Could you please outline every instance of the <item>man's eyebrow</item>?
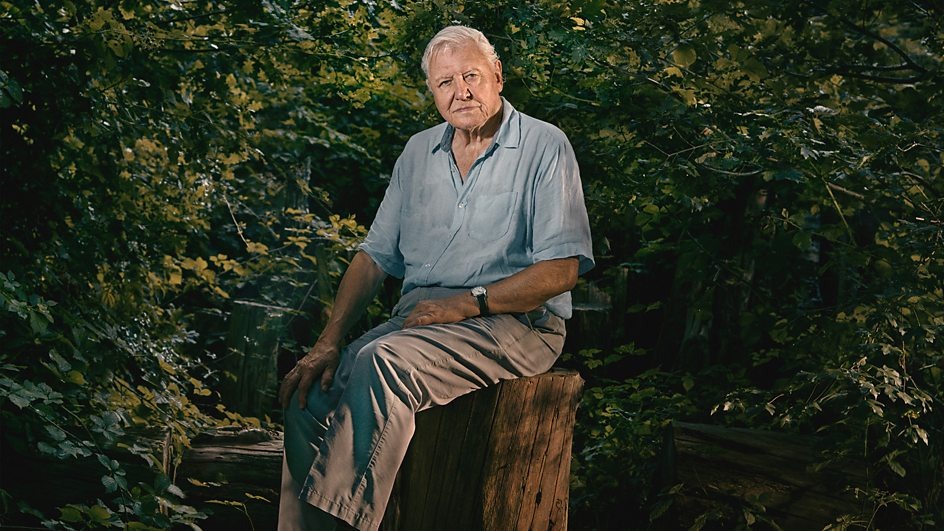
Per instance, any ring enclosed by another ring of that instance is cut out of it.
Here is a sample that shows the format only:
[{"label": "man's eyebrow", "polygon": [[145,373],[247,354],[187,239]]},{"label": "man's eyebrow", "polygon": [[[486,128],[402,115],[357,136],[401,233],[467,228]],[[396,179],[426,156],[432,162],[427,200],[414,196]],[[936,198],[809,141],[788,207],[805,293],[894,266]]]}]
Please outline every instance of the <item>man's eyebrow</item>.
[{"label": "man's eyebrow", "polygon": [[[451,75],[443,75],[432,79],[435,83],[440,83],[443,81],[450,80],[455,76]],[[482,69],[477,67],[462,71],[461,75],[465,76],[469,74],[474,73],[478,74],[482,72]]]}]

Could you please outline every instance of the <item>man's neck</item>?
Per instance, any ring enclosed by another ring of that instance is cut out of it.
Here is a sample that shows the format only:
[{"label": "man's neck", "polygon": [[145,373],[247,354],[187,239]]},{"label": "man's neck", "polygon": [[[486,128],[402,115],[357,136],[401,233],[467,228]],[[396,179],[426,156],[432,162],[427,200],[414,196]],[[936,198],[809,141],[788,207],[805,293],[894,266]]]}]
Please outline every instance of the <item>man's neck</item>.
[{"label": "man's neck", "polygon": [[479,155],[488,147],[499,130],[502,120],[502,108],[480,126],[469,130],[456,129],[453,136],[452,143],[453,150],[459,150],[465,152],[472,151]]}]

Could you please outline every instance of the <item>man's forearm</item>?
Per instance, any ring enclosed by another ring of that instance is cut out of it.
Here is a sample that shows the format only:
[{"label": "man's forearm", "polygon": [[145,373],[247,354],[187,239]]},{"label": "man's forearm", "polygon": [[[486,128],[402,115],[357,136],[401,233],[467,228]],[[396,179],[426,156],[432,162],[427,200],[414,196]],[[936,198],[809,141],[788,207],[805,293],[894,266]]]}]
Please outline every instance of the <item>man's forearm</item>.
[{"label": "man's forearm", "polygon": [[367,253],[359,251],[355,256],[342,278],[328,322],[319,337],[319,341],[341,342],[349,330],[362,316],[367,305],[373,298],[386,275]]},{"label": "man's forearm", "polygon": [[[494,314],[505,313],[521,313],[533,310],[551,298],[572,289],[576,283],[579,263],[576,257],[538,262],[507,278],[487,286],[489,311]],[[405,328],[441,323],[451,323],[480,315],[480,310],[477,302],[470,292],[464,292],[444,299],[421,301],[407,317],[404,323]]]},{"label": "man's forearm", "polygon": [[[489,311],[496,314],[503,313],[520,313],[533,310],[551,298],[573,288],[578,278],[578,258],[566,258],[539,262],[507,278],[487,286]],[[474,298],[470,297],[474,303]]]}]

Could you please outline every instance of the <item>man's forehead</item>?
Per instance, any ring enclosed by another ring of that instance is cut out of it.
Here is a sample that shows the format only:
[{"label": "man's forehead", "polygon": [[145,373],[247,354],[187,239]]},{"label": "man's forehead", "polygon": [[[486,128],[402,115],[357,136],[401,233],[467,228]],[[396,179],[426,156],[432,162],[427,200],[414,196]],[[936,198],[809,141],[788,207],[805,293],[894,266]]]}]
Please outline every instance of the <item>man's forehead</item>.
[{"label": "man's forehead", "polygon": [[470,41],[459,45],[451,45],[442,47],[433,54],[430,59],[430,73],[432,77],[441,72],[433,72],[445,70],[450,71],[454,70],[491,69],[492,67],[487,57],[474,42]]}]

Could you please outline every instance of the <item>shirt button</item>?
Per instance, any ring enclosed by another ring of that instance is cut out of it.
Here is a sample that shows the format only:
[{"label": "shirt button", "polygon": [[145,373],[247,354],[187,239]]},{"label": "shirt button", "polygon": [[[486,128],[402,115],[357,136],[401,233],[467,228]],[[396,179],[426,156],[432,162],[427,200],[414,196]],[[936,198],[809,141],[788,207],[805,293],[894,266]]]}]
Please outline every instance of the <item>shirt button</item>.
[{"label": "shirt button", "polygon": [[431,264],[424,264],[424,266],[422,267],[426,268],[430,268],[431,266]]},{"label": "shirt button", "polygon": [[466,203],[464,202],[462,202],[458,204],[458,207],[461,209],[465,207],[466,205]]}]

